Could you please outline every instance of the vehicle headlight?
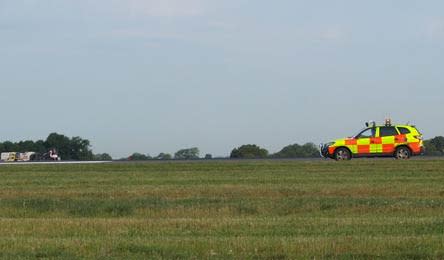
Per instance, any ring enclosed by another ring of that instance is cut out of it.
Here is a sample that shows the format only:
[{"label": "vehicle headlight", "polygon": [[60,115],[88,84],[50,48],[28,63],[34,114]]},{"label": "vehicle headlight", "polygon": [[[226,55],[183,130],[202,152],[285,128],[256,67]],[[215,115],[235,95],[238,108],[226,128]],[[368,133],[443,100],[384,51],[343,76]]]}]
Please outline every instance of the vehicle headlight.
[{"label": "vehicle headlight", "polygon": [[333,145],[335,142],[327,142],[329,143],[324,143],[320,145],[320,150],[326,149],[330,147],[329,146]]}]

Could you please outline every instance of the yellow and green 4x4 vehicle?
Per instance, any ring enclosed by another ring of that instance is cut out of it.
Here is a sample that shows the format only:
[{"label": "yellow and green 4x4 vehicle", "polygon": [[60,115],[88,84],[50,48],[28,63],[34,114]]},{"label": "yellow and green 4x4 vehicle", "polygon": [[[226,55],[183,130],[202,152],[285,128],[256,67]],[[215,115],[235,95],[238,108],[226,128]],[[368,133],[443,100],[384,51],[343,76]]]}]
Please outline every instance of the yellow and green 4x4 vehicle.
[{"label": "yellow and green 4x4 vehicle", "polygon": [[392,125],[390,120],[386,120],[385,125],[377,126],[375,122],[366,123],[366,128],[354,137],[336,140],[336,141],[320,145],[321,157],[330,158],[337,160],[348,160],[359,157],[394,157],[397,159],[408,159],[412,156],[416,155],[420,155],[424,153],[424,148],[422,135],[415,126],[409,125]]}]

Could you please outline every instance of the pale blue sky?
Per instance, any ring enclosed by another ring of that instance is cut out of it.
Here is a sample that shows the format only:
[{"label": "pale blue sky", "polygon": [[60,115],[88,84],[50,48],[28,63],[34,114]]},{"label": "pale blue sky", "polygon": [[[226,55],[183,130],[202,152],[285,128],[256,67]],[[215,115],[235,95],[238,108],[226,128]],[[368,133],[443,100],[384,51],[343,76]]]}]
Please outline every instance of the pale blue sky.
[{"label": "pale blue sky", "polygon": [[160,152],[173,152],[186,147],[199,147],[202,154],[228,155],[232,148],[247,143],[256,143],[274,152],[291,143],[320,142],[355,134],[370,119],[381,121],[389,114],[396,123],[415,122],[427,138],[444,134],[443,112],[444,82],[444,1],[379,0],[371,1],[337,1],[187,0],[0,0],[0,101],[3,112],[0,140],[43,139],[52,131],[91,139],[95,152],[108,152],[115,157],[122,157],[136,151],[156,155]]}]

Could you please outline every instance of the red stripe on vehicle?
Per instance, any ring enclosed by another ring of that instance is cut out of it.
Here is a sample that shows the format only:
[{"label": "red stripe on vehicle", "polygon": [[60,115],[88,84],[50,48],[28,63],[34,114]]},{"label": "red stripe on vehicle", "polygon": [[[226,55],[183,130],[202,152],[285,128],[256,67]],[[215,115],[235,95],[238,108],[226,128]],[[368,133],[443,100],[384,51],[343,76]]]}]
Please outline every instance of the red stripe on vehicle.
[{"label": "red stripe on vehicle", "polygon": [[396,135],[395,138],[395,143],[403,143],[407,142],[407,140],[406,135]]},{"label": "red stripe on vehicle", "polygon": [[345,141],[345,145],[357,145],[357,139],[348,139],[346,140]]},{"label": "red stripe on vehicle", "polygon": [[413,153],[420,153],[421,151],[421,147],[419,142],[415,142],[417,143],[410,143],[409,146]]},{"label": "red stripe on vehicle", "polygon": [[383,144],[383,153],[393,153],[395,149],[395,148],[394,144]]},{"label": "red stripe on vehicle", "polygon": [[370,153],[370,145],[358,145],[358,153]]},{"label": "red stripe on vehicle", "polygon": [[372,144],[382,144],[382,138],[380,137],[376,138],[371,138],[370,140]]}]

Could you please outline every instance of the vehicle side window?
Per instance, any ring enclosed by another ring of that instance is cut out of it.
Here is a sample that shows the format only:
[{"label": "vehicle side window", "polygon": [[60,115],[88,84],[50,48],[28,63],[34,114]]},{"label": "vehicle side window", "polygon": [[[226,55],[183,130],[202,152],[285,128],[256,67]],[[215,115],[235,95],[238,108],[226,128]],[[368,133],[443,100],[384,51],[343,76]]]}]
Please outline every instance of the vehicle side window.
[{"label": "vehicle side window", "polygon": [[399,132],[402,134],[410,134],[411,133],[410,130],[404,127],[398,127]]},{"label": "vehicle side window", "polygon": [[380,137],[393,136],[398,135],[398,133],[395,127],[380,127]]},{"label": "vehicle side window", "polygon": [[375,137],[376,133],[376,128],[369,128],[363,131],[355,137],[359,139],[360,138],[368,138]]}]

